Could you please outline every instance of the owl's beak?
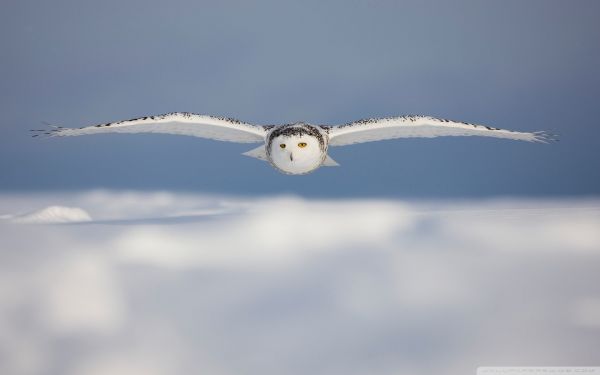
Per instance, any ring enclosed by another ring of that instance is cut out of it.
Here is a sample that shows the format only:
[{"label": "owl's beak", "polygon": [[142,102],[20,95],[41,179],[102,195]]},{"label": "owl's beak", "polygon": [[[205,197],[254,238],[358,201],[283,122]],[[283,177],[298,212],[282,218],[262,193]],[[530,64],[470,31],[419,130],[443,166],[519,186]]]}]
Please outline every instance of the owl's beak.
[{"label": "owl's beak", "polygon": [[293,153],[290,153],[290,161],[293,161]]}]

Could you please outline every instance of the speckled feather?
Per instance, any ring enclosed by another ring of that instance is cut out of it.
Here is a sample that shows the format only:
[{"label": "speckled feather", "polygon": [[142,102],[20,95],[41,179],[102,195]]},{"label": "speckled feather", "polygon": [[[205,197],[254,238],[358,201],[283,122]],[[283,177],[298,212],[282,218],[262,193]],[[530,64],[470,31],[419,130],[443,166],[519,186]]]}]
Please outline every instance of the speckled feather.
[{"label": "speckled feather", "polygon": [[544,132],[527,133],[501,129],[493,127],[426,116],[407,115],[407,116],[360,120],[329,129],[330,146],[340,146],[389,139],[419,137],[430,138],[444,136],[482,136],[545,143],[554,139],[551,135]]},{"label": "speckled feather", "polygon": [[49,131],[45,130],[42,134],[54,137],[73,136],[108,133],[155,133],[185,135],[240,143],[257,143],[264,142],[268,130],[263,127],[250,124],[237,120],[225,117],[209,116],[183,112],[175,112],[161,115],[143,117],[127,120],[100,124],[79,128],[71,128],[55,127]]},{"label": "speckled feather", "polygon": [[[411,115],[376,119],[372,118],[360,120],[339,126],[311,125],[303,122],[283,125],[254,125],[230,118],[195,114],[184,112],[175,112],[162,115],[141,117],[129,120],[100,124],[79,128],[65,128],[50,125],[51,129],[33,130],[33,137],[42,136],[58,137],[108,133],[152,133],[175,134],[241,143],[260,143],[264,145],[245,153],[245,155],[268,161],[277,169],[284,173],[295,174],[305,174],[323,165],[333,166],[338,164],[327,156],[328,147],[399,138],[423,137],[428,138],[444,136],[482,136],[543,143],[555,140],[554,136],[544,132],[518,132],[494,127],[425,116]],[[297,168],[298,163],[284,162],[285,166],[278,166],[273,163],[272,145],[273,139],[281,136],[300,137],[305,135],[314,138],[319,151],[314,168],[302,171]]]}]

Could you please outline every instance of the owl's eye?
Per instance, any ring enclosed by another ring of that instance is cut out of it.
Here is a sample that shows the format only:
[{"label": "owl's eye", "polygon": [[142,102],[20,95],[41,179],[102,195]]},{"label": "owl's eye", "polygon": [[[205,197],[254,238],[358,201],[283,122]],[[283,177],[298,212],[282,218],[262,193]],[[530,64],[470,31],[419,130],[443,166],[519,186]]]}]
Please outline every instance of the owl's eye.
[{"label": "owl's eye", "polygon": [[279,145],[281,149],[285,149],[286,148],[286,144],[283,144],[283,143]]},{"label": "owl's eye", "polygon": [[307,143],[303,142],[299,142],[301,143],[298,143],[298,147],[303,148],[307,146]]}]

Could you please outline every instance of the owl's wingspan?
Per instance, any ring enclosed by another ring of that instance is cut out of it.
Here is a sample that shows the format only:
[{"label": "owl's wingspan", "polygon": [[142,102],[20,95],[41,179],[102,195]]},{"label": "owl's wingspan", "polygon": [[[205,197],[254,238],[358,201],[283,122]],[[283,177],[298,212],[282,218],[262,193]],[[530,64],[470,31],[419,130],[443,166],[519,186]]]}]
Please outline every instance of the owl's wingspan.
[{"label": "owl's wingspan", "polygon": [[150,116],[110,123],[101,124],[78,128],[71,128],[55,127],[51,130],[43,130],[33,135],[64,136],[75,136],[91,134],[116,133],[156,133],[192,136],[217,140],[241,143],[256,143],[264,141],[267,131],[264,127],[253,125],[229,118],[217,117],[180,112]]},{"label": "owl's wingspan", "polygon": [[426,116],[404,116],[400,117],[361,120],[329,129],[329,146],[340,146],[373,141],[400,138],[423,137],[428,138],[444,136],[483,136],[544,143],[554,139],[545,132],[537,132],[533,133],[512,131],[487,126],[454,121]]}]

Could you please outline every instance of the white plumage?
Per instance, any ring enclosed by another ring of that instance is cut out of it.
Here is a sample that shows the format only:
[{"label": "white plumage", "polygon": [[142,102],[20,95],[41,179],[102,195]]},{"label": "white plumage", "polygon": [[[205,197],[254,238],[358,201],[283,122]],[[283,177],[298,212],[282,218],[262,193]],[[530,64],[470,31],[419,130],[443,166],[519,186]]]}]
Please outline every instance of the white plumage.
[{"label": "white plumage", "polygon": [[403,116],[389,118],[361,120],[352,123],[332,128],[330,146],[338,146],[389,139],[418,137],[425,138],[430,138],[444,136],[482,136],[534,142],[546,142],[550,139],[545,132],[527,133],[501,129],[488,126],[454,121],[426,116]]},{"label": "white plumage", "polygon": [[339,165],[327,155],[329,146],[342,146],[360,143],[390,139],[420,137],[428,138],[444,136],[482,136],[545,143],[554,139],[544,132],[520,132],[495,128],[487,126],[453,121],[426,116],[407,116],[377,119],[366,119],[338,126],[313,125],[302,123],[279,125],[254,125],[229,118],[178,112],[162,115],[145,117],[78,128],[53,127],[50,131],[44,130],[34,130],[34,136],[42,135],[57,136],[73,136],[108,133],[156,133],[184,135],[210,139],[240,143],[263,143],[260,147],[247,151],[244,155],[267,161],[279,171],[289,174],[304,174],[315,170],[321,166],[334,166]]}]

